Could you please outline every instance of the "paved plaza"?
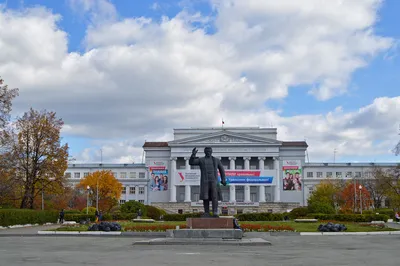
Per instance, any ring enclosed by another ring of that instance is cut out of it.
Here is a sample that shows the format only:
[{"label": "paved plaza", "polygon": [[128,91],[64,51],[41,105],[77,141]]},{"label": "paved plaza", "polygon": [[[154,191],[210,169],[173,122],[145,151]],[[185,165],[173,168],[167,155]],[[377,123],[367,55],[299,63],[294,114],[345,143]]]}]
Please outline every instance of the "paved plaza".
[{"label": "paved plaza", "polygon": [[221,246],[132,246],[132,238],[102,237],[49,237],[31,236],[27,237],[7,236],[3,235],[0,239],[0,265],[28,265],[32,266],[41,265],[113,265],[117,266],[132,265],[157,265],[190,266],[216,265],[220,266],[267,265],[353,265],[398,265],[399,246],[400,236],[395,235],[371,236],[291,236],[267,237],[273,246],[253,247]]}]

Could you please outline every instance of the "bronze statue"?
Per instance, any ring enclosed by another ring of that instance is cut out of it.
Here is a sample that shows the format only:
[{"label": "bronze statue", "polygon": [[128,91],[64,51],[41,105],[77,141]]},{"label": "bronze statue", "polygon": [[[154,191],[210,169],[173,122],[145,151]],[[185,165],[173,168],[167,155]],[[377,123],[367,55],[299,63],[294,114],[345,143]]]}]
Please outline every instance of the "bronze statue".
[{"label": "bronze statue", "polygon": [[218,169],[221,177],[221,184],[226,186],[226,182],[225,173],[223,166],[220,160],[212,156],[212,148],[207,146],[204,150],[205,156],[200,158],[196,157],[197,150],[195,146],[192,151],[192,154],[189,161],[189,165],[199,165],[201,170],[200,189],[200,200],[203,200],[204,212],[203,217],[210,217],[210,212],[209,208],[211,199],[212,207],[213,217],[218,217],[218,201],[221,200],[222,202],[222,195],[218,180]]}]

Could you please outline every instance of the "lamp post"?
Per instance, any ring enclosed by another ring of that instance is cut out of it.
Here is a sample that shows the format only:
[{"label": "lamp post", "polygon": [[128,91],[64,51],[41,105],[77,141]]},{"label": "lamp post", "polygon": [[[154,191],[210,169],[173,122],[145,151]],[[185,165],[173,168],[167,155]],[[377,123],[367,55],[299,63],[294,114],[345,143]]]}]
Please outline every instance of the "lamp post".
[{"label": "lamp post", "polygon": [[89,194],[90,188],[88,184],[87,189],[87,209],[86,214],[88,215],[89,200]]},{"label": "lamp post", "polygon": [[362,215],[362,185],[359,185],[360,195],[360,209]]}]

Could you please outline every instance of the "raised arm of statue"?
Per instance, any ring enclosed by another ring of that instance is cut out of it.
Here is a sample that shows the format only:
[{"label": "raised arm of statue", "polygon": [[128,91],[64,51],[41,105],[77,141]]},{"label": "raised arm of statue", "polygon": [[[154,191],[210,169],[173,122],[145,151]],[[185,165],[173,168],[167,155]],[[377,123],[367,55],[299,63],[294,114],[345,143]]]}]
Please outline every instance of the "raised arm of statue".
[{"label": "raised arm of statue", "polygon": [[199,165],[200,163],[200,161],[198,157],[196,157],[197,151],[196,147],[194,148],[193,148],[191,156],[189,160],[189,165]]}]

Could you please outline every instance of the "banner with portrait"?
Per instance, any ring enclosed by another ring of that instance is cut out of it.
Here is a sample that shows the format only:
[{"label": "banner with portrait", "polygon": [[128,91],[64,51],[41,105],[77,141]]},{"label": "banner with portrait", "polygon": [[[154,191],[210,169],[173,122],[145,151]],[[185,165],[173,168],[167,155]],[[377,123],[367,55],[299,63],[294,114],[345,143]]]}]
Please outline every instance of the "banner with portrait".
[{"label": "banner with portrait", "polygon": [[150,184],[150,191],[156,192],[159,191],[167,191],[168,189],[168,169],[167,162],[163,162],[155,161],[150,164],[149,166]]},{"label": "banner with portrait", "polygon": [[283,174],[283,190],[286,191],[301,191],[302,189],[302,168],[301,161],[299,160],[283,160],[283,164],[282,168]]}]

